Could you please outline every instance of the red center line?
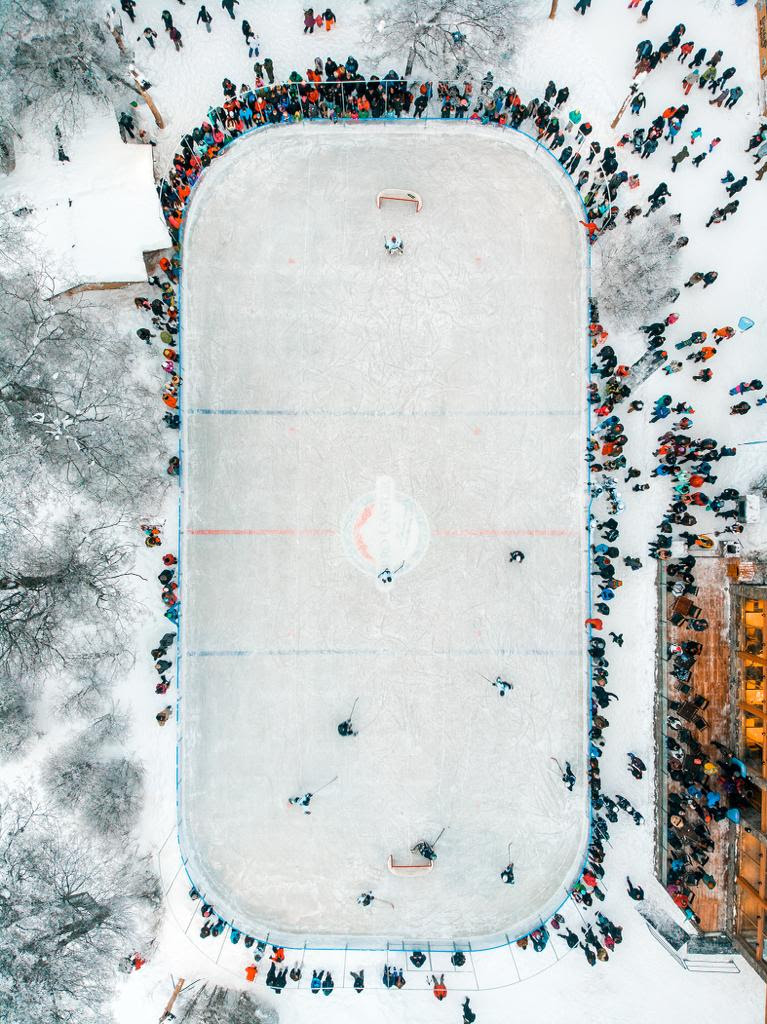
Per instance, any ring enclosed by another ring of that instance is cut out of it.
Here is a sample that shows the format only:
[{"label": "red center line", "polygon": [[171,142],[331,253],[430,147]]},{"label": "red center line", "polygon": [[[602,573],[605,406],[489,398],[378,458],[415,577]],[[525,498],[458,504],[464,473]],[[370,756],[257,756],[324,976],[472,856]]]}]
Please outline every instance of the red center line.
[{"label": "red center line", "polygon": [[280,528],[278,529],[189,529],[185,531],[187,535],[204,536],[288,536],[292,537],[305,536],[335,536],[339,532],[334,529],[310,529]]}]

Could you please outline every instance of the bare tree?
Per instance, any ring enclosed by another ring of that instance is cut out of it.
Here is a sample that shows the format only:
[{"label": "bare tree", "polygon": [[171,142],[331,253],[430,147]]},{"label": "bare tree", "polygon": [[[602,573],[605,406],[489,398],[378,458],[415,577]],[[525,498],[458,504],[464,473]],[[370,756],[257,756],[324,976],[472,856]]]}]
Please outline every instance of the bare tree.
[{"label": "bare tree", "polygon": [[84,822],[100,834],[127,835],[135,823],[143,796],[143,772],[141,768],[123,756],[111,754],[108,740],[116,740],[118,732],[124,732],[124,717],[111,712],[102,717],[74,739],[62,745],[49,756],[43,768],[43,783],[53,799],[69,810],[79,812]]},{"label": "bare tree", "polygon": [[156,396],[142,377],[134,340],[123,338],[105,321],[96,305],[88,306],[82,297],[52,299],[53,282],[42,268],[31,272],[13,265],[0,279],[0,407],[14,426],[19,440],[60,473],[60,479],[76,491],[85,491],[99,502],[108,498],[111,507],[133,505],[157,496],[162,486],[153,466],[160,433]]},{"label": "bare tree", "polygon": [[0,6],[0,149],[5,149],[6,165],[13,152],[14,137],[19,135],[19,117],[26,110],[33,110],[38,121],[43,118],[66,134],[77,121],[84,99],[105,100],[111,104],[116,90],[126,92],[133,89],[128,70],[128,55],[122,52],[104,18],[104,8],[94,0],[10,0]]},{"label": "bare tree", "polygon": [[175,1010],[179,1024],[277,1024],[279,1016],[275,1009],[258,1002],[247,993],[232,990],[205,983],[198,988],[191,990],[185,998],[183,996]]},{"label": "bare tree", "polygon": [[4,759],[22,753],[34,733],[34,718],[30,690],[16,677],[0,676],[0,758]]},{"label": "bare tree", "polygon": [[668,219],[661,216],[651,220],[644,219],[628,224],[622,224],[613,231],[605,232],[593,250],[595,271],[595,290],[601,317],[636,324],[657,313],[670,286],[675,283],[679,262],[679,250],[674,246],[675,234]]},{"label": "bare tree", "polygon": [[454,65],[458,64],[465,68],[473,64],[480,70],[504,60],[509,56],[513,26],[526,4],[523,0],[397,0],[371,19],[366,41],[378,61],[399,60],[403,53],[408,53],[404,75],[410,76],[416,63],[436,74],[453,74]]},{"label": "bare tree", "polygon": [[101,1024],[107,1017],[117,978],[118,964],[135,948],[144,948],[152,933],[161,896],[157,879],[147,863],[123,842],[106,844],[74,827],[65,815],[60,817],[34,802],[27,793],[0,794],[0,1018],[7,1024]]},{"label": "bare tree", "polygon": [[112,651],[119,637],[126,643],[125,618],[132,601],[126,582],[131,573],[135,547],[115,537],[114,524],[87,528],[78,514],[70,512],[57,522],[44,515],[25,521],[23,532],[12,531],[0,533],[0,658],[24,671],[42,672],[52,664],[66,665],[71,657],[90,651],[95,659],[104,640]]}]

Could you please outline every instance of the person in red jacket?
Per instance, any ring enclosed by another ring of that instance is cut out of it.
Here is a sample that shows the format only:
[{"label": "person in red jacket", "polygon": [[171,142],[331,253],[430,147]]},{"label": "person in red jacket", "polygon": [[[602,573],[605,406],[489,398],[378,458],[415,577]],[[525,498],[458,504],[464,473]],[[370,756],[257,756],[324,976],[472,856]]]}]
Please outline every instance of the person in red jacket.
[{"label": "person in red jacket", "polygon": [[435,974],[431,979],[433,983],[433,993],[437,1000],[442,1001],[447,995],[447,989],[444,983],[444,974],[441,974],[438,981]]}]

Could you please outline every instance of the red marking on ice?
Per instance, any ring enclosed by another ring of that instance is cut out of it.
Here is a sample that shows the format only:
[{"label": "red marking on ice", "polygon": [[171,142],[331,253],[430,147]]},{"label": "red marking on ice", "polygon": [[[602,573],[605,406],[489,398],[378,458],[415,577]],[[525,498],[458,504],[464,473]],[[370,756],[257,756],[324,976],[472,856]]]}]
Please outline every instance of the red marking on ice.
[{"label": "red marking on ice", "polygon": [[373,505],[368,505],[363,510],[354,526],[353,535],[355,546],[362,557],[371,562],[373,561],[372,556],[361,534],[361,530],[365,523],[369,520],[373,513]]},{"label": "red marking on ice", "polygon": [[296,259],[291,257],[287,261],[288,265],[293,265],[297,264],[298,261]]},{"label": "red marking on ice", "polygon": [[476,426],[472,428],[472,432],[475,436],[481,434],[481,429]]},{"label": "red marking on ice", "polygon": [[297,537],[304,536],[308,537],[335,536],[338,531],[334,529],[308,529],[286,528],[277,528],[273,529],[191,529],[186,531],[187,535],[198,536],[282,536]]}]

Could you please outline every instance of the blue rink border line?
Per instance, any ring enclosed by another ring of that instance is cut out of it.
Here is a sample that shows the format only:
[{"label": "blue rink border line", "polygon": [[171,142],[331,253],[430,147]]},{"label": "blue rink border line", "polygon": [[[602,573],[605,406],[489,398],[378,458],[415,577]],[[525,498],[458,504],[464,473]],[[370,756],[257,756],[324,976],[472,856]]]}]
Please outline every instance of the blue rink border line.
[{"label": "blue rink border line", "polygon": [[[176,835],[182,867],[189,883],[199,894],[201,902],[211,902],[215,912],[215,900],[209,901],[193,879],[188,868],[189,858],[184,854],[181,837],[181,760],[182,754],[181,707],[183,696],[181,689],[181,636],[184,600],[183,594],[182,523],[185,472],[183,426],[185,414],[276,415],[274,411],[183,409],[184,388],[181,384],[177,412],[180,418],[178,445],[180,465],[177,523],[178,533],[177,580],[180,594],[175,661],[176,675],[176,734],[175,773]],[[197,187],[210,167],[223,157],[238,143],[250,136],[276,129],[297,126],[307,123],[348,128],[369,125],[436,123],[453,126],[457,119],[390,117],[358,121],[317,118],[255,126],[235,138],[227,140],[211,164],[201,170],[184,204],[176,251],[179,258],[176,289],[179,328],[177,337],[179,376],[184,379],[183,312],[182,308],[183,244],[189,208]],[[572,899],[570,889],[563,889],[566,897],[534,927],[517,936],[503,935],[505,940],[477,946],[470,940],[457,938],[449,948],[437,948],[425,939],[420,945],[386,940],[386,945],[366,946],[349,942],[342,946],[303,943],[297,946],[279,943],[269,930],[262,937],[222,917],[226,929],[236,928],[256,939],[295,952],[349,952],[410,953],[428,944],[431,953],[451,953],[460,948],[473,954],[509,947],[541,928]],[[587,705],[584,766],[588,804],[588,837],[584,854],[574,885],[584,872],[594,831],[594,818],[588,775],[591,730],[593,725],[592,700],[594,669],[591,657],[587,652]],[[511,126],[464,120],[464,130],[487,129],[514,133],[534,143],[536,149],[546,153],[556,165],[557,172],[569,182],[585,217],[586,207],[571,175],[560,163],[555,153],[529,133]],[[591,490],[591,463],[586,463],[586,493],[588,500],[585,506],[587,542],[585,551],[586,603],[590,619],[593,611],[593,592],[590,567],[592,505],[594,500]],[[586,276],[584,338],[586,353],[586,385],[591,383],[591,341],[588,329],[592,291],[592,246],[584,240],[586,251],[585,272]],[[586,399],[586,413],[587,439],[592,434],[592,403]],[[210,656],[221,652],[190,652],[190,656]],[[237,658],[251,652],[222,652]],[[562,410],[547,415],[569,416],[574,414]],[[594,631],[589,625],[587,642],[589,646]],[[296,415],[283,411],[281,415]]]}]

